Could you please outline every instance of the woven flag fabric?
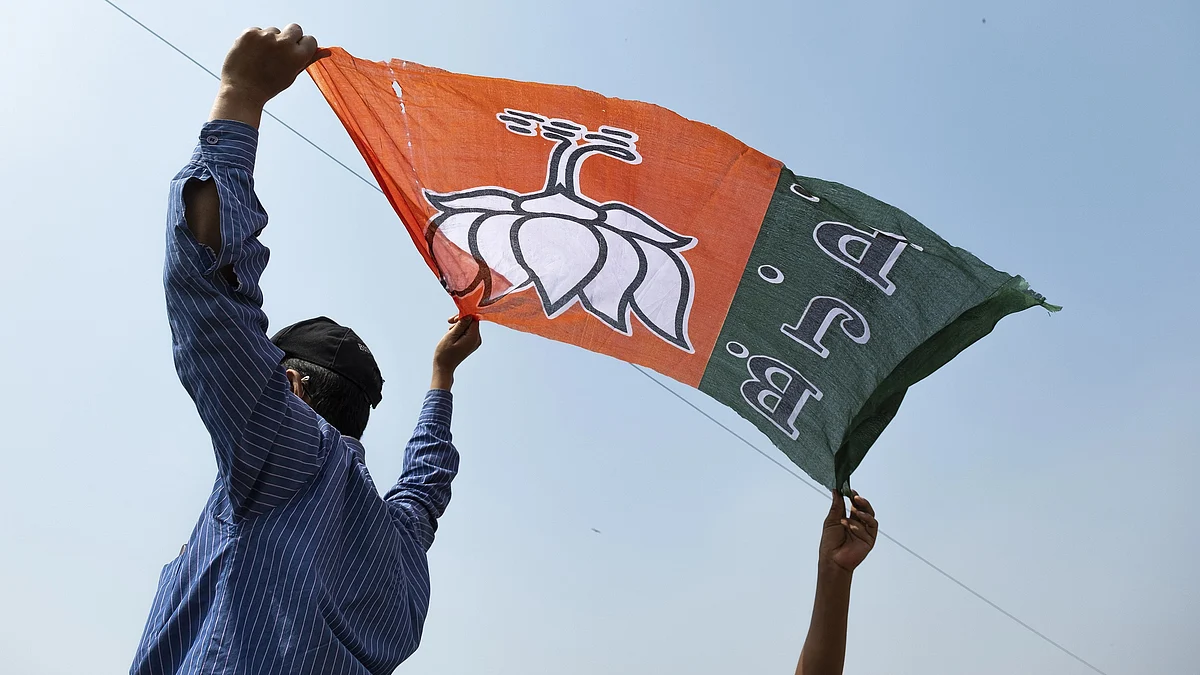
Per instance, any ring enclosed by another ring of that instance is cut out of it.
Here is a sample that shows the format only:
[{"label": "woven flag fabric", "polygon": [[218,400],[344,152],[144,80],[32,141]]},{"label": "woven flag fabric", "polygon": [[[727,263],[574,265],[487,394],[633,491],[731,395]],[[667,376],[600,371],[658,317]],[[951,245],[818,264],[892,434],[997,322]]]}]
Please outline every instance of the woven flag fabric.
[{"label": "woven flag fabric", "polygon": [[611,98],[576,88],[461,75],[401,60],[372,63],[334,48],[308,70],[354,141],[429,266],[462,312],[647,367],[706,393],[752,422],[803,470],[826,487],[847,489],[849,477],[895,414],[907,389],[992,330],[999,318],[1039,304],[1054,310],[1020,278],[996,270],[941,238],[900,210],[840,184],[795,175],[781,164],[719,130],[653,105]]}]

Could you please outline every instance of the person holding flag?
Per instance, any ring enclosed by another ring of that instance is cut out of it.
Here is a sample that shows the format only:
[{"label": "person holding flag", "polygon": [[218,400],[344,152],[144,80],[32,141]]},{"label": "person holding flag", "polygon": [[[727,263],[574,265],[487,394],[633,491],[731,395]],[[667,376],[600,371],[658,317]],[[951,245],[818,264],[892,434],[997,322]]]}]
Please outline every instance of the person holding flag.
[{"label": "person holding flag", "polygon": [[224,61],[219,92],[192,158],[171,183],[164,278],[176,369],[211,437],[219,471],[213,491],[183,551],[162,570],[153,604],[130,672],[136,675],[234,673],[238,675],[295,674],[382,675],[391,672],[418,648],[431,592],[426,558],[460,461],[451,439],[451,388],[457,366],[481,345],[478,322],[473,316],[454,321],[434,352],[432,382],[406,453],[404,474],[381,499],[366,468],[361,438],[372,408],[381,402],[383,379],[372,353],[354,331],[322,316],[287,327],[269,340],[259,281],[270,254],[257,238],[268,218],[254,192],[253,176],[260,120],[265,103],[290,85],[317,54],[317,41],[293,23],[285,28],[249,29],[238,38]]}]

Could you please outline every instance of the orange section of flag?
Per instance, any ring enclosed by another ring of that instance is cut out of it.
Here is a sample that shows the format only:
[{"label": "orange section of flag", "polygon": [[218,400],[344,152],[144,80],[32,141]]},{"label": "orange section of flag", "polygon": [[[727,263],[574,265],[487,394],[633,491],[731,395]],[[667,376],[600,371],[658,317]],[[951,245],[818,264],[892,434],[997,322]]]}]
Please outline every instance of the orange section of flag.
[{"label": "orange section of flag", "polygon": [[370,62],[335,48],[308,70],[352,137],[430,268],[441,277],[461,310],[498,323],[647,366],[693,387],[699,384],[752,249],[783,165],[718,130],[650,104],[609,98],[582,89],[455,74],[405,61]]}]

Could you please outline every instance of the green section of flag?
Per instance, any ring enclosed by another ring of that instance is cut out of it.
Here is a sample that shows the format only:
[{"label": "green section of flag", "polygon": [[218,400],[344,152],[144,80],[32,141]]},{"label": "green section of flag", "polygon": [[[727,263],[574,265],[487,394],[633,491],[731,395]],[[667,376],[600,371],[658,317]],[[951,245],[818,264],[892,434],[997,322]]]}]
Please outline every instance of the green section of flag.
[{"label": "green section of flag", "polygon": [[732,408],[759,427],[789,458],[825,487],[846,487],[850,475],[894,416],[908,387],[932,373],[976,340],[988,334],[1001,317],[1039,304],[1055,311],[1020,278],[993,269],[962,249],[953,247],[904,212],[841,184],[796,176],[784,169],[699,389]]}]

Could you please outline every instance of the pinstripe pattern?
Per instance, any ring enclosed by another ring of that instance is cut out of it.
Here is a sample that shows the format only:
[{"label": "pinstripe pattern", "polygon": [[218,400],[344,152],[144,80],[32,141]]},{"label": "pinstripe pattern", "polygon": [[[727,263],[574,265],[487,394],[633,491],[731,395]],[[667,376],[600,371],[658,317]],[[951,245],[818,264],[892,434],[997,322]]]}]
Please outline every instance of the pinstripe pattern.
[{"label": "pinstripe pattern", "polygon": [[[405,457],[405,470],[395,486],[381,499],[365,466],[363,445],[341,435],[291,392],[280,364],[283,354],[269,340],[259,281],[270,253],[256,238],[268,219],[252,188],[258,131],[241,123],[219,120],[205,125],[190,163],[171,182],[164,281],[176,369],[211,436],[219,470],[214,489],[183,553],[164,567],[131,674],[387,674],[417,649],[429,600],[427,554],[459,463],[450,432],[452,401],[450,392],[434,390],[427,395]],[[218,256],[195,241],[184,220],[183,187],[190,179],[215,180],[221,203],[222,248]],[[234,289],[216,271],[232,264],[239,284]]]}]

